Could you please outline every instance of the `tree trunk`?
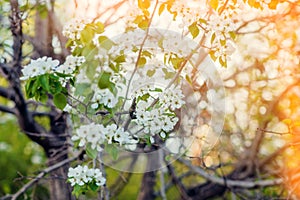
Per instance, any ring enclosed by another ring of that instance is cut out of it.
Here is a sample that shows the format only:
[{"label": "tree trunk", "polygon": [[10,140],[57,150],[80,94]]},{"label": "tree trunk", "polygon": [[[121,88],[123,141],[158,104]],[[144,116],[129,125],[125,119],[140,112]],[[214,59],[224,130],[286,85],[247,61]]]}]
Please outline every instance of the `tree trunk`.
[{"label": "tree trunk", "polygon": [[[67,178],[67,173],[69,166],[68,164],[67,164],[58,169],[53,171],[49,174],[50,176],[49,188],[50,198],[52,200],[70,200],[75,199],[72,195],[71,193],[72,189],[69,183],[66,182]],[[62,156],[56,159],[54,158],[48,158],[48,165],[50,166],[55,164],[66,159],[67,159],[67,154],[64,156]],[[66,153],[68,152],[63,152]]]},{"label": "tree trunk", "polygon": [[[52,144],[46,148],[44,146],[48,159],[48,165],[50,166],[60,162],[68,158],[68,152],[67,139],[66,135],[68,135],[72,132],[71,125],[67,124],[69,115],[64,112],[57,116],[58,112],[55,116],[55,113],[52,118],[50,118],[51,122],[50,124],[51,126],[50,133],[55,136],[58,136],[53,138],[49,143]],[[69,183],[66,183],[69,164],[67,164],[51,172],[50,175],[50,186],[49,184],[50,198],[52,200],[68,200],[75,199],[71,193],[72,189]]]},{"label": "tree trunk", "polygon": [[[157,154],[153,153],[149,153],[147,156],[147,165],[146,170],[143,176],[143,177],[139,194],[137,199],[140,200],[148,200],[155,199],[155,193],[154,189],[156,182],[156,172],[158,171],[154,170],[159,168],[159,164],[157,160]],[[157,148],[152,146],[151,148],[152,150],[156,150]]]}]

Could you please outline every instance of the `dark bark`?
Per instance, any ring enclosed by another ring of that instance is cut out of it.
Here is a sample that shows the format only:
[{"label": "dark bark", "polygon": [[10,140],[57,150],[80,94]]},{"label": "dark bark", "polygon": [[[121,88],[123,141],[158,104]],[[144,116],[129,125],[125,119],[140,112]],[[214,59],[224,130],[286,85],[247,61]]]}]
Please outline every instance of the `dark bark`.
[{"label": "dark bark", "polygon": [[[69,166],[69,164],[67,164],[62,167],[58,168],[58,169],[53,171],[49,174],[51,178],[50,179],[49,185],[50,199],[53,200],[57,200],[61,199],[64,200],[68,200],[75,199],[72,195],[71,193],[72,189],[70,185],[71,184],[66,183],[67,178],[67,174]],[[64,160],[68,158],[67,152],[67,148],[65,148],[56,156],[49,158],[48,159],[48,166],[50,166]]]},{"label": "dark bark", "polygon": [[154,189],[156,182],[156,176],[157,172],[156,169],[159,169],[160,166],[158,162],[157,155],[156,153],[151,152],[157,150],[158,147],[156,146],[151,146],[150,152],[150,153],[147,153],[147,165],[146,170],[143,176],[140,191],[137,199],[140,200],[148,200],[155,199],[155,193]]},{"label": "dark bark", "polygon": [[[233,188],[229,188],[225,185],[222,185],[208,181],[204,183],[188,189],[187,192],[188,196],[189,196],[194,200],[203,200],[212,198],[217,197],[221,197],[228,189],[232,189]],[[228,175],[223,177],[226,184],[226,179],[235,180],[242,180],[248,178],[253,177],[255,170],[251,166],[246,163],[243,165],[239,166],[235,168],[235,170]]]},{"label": "dark bark", "polygon": [[[0,66],[2,72],[9,82],[9,87],[6,88],[0,87],[0,96],[4,97],[14,102],[15,106],[13,114],[17,117],[18,122],[21,129],[31,140],[39,144],[43,148],[48,159],[48,165],[50,166],[68,158],[67,138],[68,128],[66,124],[66,114],[58,110],[53,106],[51,106],[51,111],[45,114],[50,120],[50,130],[48,131],[35,120],[33,111],[29,110],[27,102],[22,91],[20,82],[21,70],[23,37],[22,28],[22,21],[18,3],[18,0],[10,0],[11,10],[11,14],[10,18],[11,24],[11,30],[13,38],[13,61],[7,64],[3,63]],[[49,16],[43,20],[37,12],[36,21],[36,36],[40,46],[34,46],[39,56],[52,56],[53,54],[52,40],[53,36],[53,27],[52,18]],[[67,175],[68,165],[65,165],[50,173],[50,197],[52,200],[63,199],[72,199],[71,190],[70,186],[66,183]]]},{"label": "dark bark", "polygon": [[152,171],[144,173],[143,177],[140,191],[137,199],[140,200],[148,200],[155,199],[155,195],[154,188],[156,180],[156,171]]}]

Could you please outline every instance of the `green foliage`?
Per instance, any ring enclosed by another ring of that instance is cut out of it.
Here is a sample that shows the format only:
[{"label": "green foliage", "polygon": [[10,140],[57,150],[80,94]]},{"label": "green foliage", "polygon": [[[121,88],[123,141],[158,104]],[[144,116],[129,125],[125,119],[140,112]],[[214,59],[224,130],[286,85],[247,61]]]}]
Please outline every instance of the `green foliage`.
[{"label": "green foliage", "polygon": [[194,39],[195,38],[199,35],[200,32],[199,29],[197,25],[197,22],[195,22],[188,27],[190,32]]},{"label": "green foliage", "polygon": [[65,95],[61,93],[58,93],[54,95],[53,100],[54,103],[56,107],[62,110],[66,105],[67,103],[67,99]]},{"label": "green foliage", "polygon": [[94,181],[92,182],[91,182],[87,185],[81,186],[77,184],[73,186],[73,189],[72,194],[76,196],[78,199],[80,195],[84,195],[91,190],[92,191],[96,192],[99,188],[99,185],[98,187]]},{"label": "green foliage", "polygon": [[31,78],[26,82],[25,87],[25,91],[28,98],[34,98],[39,101],[44,102],[46,102],[49,94],[53,95],[53,99],[54,103],[58,108],[63,109],[65,106],[67,102],[66,96],[65,95],[67,92],[66,88],[62,86],[60,81],[59,80],[60,77],[67,77],[69,76],[63,74],[57,73],[59,74],[45,74],[41,75]]},{"label": "green foliage", "polygon": [[86,148],[86,153],[90,158],[95,159],[97,158],[98,153],[97,149],[95,149],[91,148],[91,144],[88,144]]},{"label": "green foliage", "polygon": [[[0,196],[10,193],[15,193],[20,187],[24,181],[27,181],[26,176],[31,176],[37,170],[41,168],[41,163],[45,163],[45,157],[42,149],[27,138],[24,134],[20,132],[15,120],[13,120],[6,118],[10,115],[1,115],[0,134],[0,167],[1,171],[6,173],[0,173]],[[47,195],[47,192],[45,191],[38,185],[34,191],[33,190],[30,192],[35,192],[35,197]],[[24,178],[18,179],[20,176],[24,176]],[[45,193],[40,193],[42,191]]]},{"label": "green foliage", "polygon": [[210,6],[215,10],[219,9],[218,8],[219,2],[219,0],[210,0],[209,3]]},{"label": "green foliage", "polygon": [[117,146],[115,145],[117,144],[106,144],[105,147],[105,151],[115,160],[117,160],[119,155],[119,150]]}]

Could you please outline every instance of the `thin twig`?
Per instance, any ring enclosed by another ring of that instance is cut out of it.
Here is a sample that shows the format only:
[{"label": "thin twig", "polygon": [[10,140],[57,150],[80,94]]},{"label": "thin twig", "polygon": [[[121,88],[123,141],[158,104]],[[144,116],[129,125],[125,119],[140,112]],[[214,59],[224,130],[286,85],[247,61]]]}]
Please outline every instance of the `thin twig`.
[{"label": "thin twig", "polygon": [[[122,110],[124,110],[126,99],[127,101],[130,86],[134,76],[135,75],[138,68],[139,63],[142,53],[144,45],[148,37],[151,24],[156,10],[158,4],[158,0],[156,0],[154,8],[149,20],[148,28],[145,31],[145,37],[144,37],[139,50],[136,62],[135,63],[135,67],[129,79],[128,84],[128,88],[127,86],[124,100],[122,107]],[[129,115],[128,117],[124,124],[125,125],[129,122],[131,121],[131,117]],[[120,121],[121,116],[119,116],[119,120],[117,121]],[[126,131],[125,127],[124,130]]]},{"label": "thin twig", "polygon": [[26,191],[36,183],[47,174],[69,163],[77,159],[82,152],[79,152],[78,154],[73,157],[66,159],[49,167],[45,169],[41,172],[33,179],[26,184],[20,189],[15,194],[11,195],[11,199],[14,200],[15,200]]},{"label": "thin twig", "polygon": [[259,128],[257,130],[261,131],[265,133],[270,133],[279,135],[283,135],[292,134],[291,132],[281,132],[271,131]]}]

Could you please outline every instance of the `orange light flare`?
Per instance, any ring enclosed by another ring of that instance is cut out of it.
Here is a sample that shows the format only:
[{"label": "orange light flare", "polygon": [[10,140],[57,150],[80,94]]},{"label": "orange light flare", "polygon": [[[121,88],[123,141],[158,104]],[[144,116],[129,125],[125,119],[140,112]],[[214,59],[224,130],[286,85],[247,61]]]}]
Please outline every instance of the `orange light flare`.
[{"label": "orange light flare", "polygon": [[[285,179],[284,184],[287,190],[287,195],[293,199],[300,199],[300,125],[300,87],[298,83],[293,86],[288,86],[287,84],[288,91],[280,101],[278,104],[276,113],[280,121],[284,121],[289,128],[289,134],[284,136],[286,143],[290,145],[282,155],[283,170],[281,175]],[[279,37],[274,42],[278,44],[277,59],[279,60],[280,66],[279,70],[285,75],[288,70],[291,74],[290,76],[294,83],[298,80],[297,74],[299,74],[299,60],[297,64],[296,59],[299,59],[299,52],[300,47],[298,35],[299,31],[299,16],[292,13],[291,15],[276,22],[276,29],[278,32]],[[290,61],[295,58],[294,62]]]},{"label": "orange light flare", "polygon": [[300,197],[300,137],[300,86],[295,86],[291,88],[291,89],[278,104],[276,113],[280,121],[284,121],[289,128],[289,134],[285,136],[286,142],[289,145],[287,149],[282,155],[283,170],[282,175],[285,180],[284,184],[288,191],[289,195],[294,198],[299,199]]},{"label": "orange light flare", "polygon": [[71,17],[75,17],[87,19],[100,19],[102,23],[103,22],[110,20],[109,17],[113,21],[117,18],[123,15],[126,15],[126,11],[131,3],[133,1],[129,0],[127,1],[117,0],[113,0],[109,1],[105,0],[66,0],[65,5],[62,5],[67,16]]}]

